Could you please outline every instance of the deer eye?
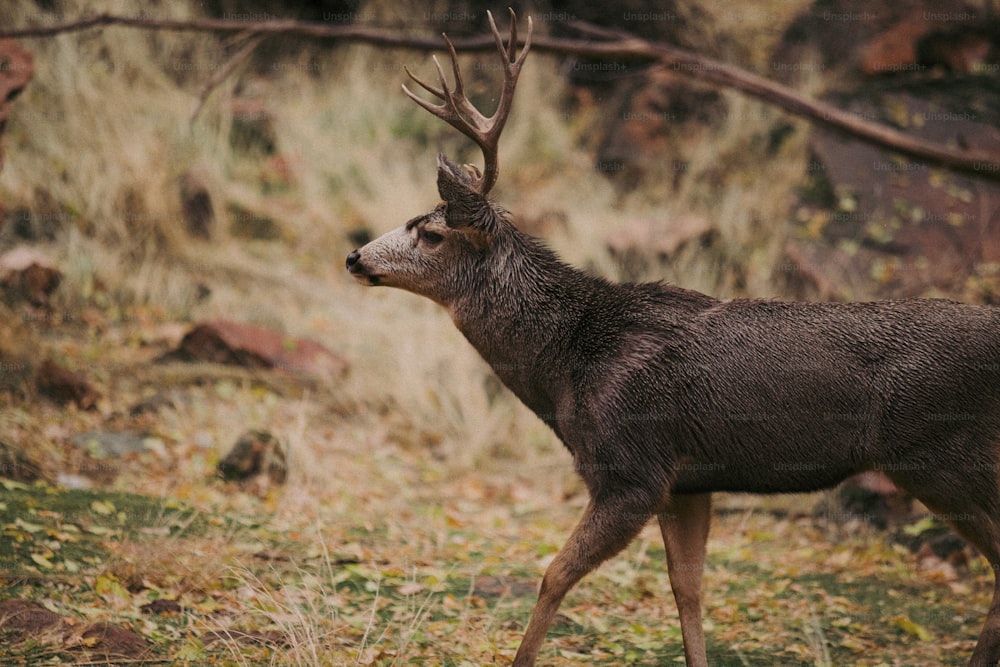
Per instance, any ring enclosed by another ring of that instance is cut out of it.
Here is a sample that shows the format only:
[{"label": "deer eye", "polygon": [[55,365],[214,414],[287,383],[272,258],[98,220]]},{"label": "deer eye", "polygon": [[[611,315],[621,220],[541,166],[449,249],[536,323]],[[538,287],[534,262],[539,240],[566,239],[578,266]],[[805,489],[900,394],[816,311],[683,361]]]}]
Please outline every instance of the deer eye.
[{"label": "deer eye", "polygon": [[425,230],[421,230],[420,235],[421,239],[425,241],[428,245],[435,245],[441,242],[444,237],[440,233],[429,231]]}]

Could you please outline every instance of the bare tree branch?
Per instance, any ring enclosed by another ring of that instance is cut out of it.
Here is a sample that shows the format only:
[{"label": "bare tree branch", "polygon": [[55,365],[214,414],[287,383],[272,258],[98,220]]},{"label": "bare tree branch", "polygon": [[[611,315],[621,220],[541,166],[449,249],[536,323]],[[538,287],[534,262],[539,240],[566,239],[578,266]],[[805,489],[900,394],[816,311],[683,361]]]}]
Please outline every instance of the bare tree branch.
[{"label": "bare tree branch", "polygon": [[[573,24],[577,29],[605,41],[537,36],[533,41],[533,50],[555,54],[602,58],[615,58],[632,62],[660,63],[685,76],[720,87],[734,89],[824,127],[843,132],[865,142],[923,162],[990,180],[1000,180],[1000,154],[974,149],[963,149],[921,139],[881,124],[870,122],[827,103],[805,97],[788,87],[739,68],[671,46],[584,24]],[[353,25],[327,25],[289,20],[260,22],[218,19],[175,20],[102,14],[60,24],[0,31],[0,38],[38,38],[108,26],[120,26],[149,30],[251,33],[257,35],[293,34],[436,52],[443,48],[439,41],[406,35],[396,31]],[[479,51],[494,48],[492,36],[485,36],[452,40],[457,51]]]}]

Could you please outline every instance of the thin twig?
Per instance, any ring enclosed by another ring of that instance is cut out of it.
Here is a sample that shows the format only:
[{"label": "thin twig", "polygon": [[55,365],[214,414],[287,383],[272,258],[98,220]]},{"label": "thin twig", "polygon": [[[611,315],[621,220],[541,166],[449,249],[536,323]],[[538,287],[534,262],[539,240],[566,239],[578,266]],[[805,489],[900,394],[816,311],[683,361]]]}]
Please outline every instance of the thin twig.
[{"label": "thin twig", "polygon": [[[593,35],[604,34],[606,41],[537,36],[533,41],[533,50],[555,54],[618,59],[630,62],[657,62],[683,75],[718,87],[729,88],[778,107],[791,114],[808,120],[817,125],[845,133],[866,143],[927,163],[989,180],[1000,180],[1000,154],[976,149],[961,149],[918,138],[881,124],[870,122],[827,103],[805,97],[788,87],[739,68],[675,47],[587,25],[581,31]],[[259,35],[292,34],[427,51],[437,51],[443,48],[439,41],[406,35],[396,31],[353,25],[327,25],[290,20],[268,21],[264,22],[220,19],[175,20],[101,14],[59,24],[0,31],[0,38],[40,38],[106,26],[123,26],[137,29],[156,30],[215,32],[241,32]],[[483,51],[494,47],[492,36],[484,36],[451,40],[457,51]]]},{"label": "thin twig", "polygon": [[261,42],[270,35],[255,33],[250,35],[239,49],[217,70],[213,74],[205,84],[201,91],[198,101],[188,121],[193,124],[210,95],[233,71],[237,67],[248,58]]}]

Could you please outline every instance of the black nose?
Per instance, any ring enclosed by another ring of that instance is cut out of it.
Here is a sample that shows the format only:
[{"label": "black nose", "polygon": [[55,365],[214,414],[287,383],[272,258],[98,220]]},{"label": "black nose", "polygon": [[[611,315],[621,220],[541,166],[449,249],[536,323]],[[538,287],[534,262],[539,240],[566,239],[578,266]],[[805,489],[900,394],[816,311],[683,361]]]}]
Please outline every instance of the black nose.
[{"label": "black nose", "polygon": [[346,259],[346,267],[349,271],[360,259],[360,253],[356,250],[349,253]]}]

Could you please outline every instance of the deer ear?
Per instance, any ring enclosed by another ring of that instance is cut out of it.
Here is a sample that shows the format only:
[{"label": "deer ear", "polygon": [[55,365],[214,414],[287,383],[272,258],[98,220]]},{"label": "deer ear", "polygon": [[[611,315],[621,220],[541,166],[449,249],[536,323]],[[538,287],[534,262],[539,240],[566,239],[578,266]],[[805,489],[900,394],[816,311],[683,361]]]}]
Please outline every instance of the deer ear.
[{"label": "deer ear", "polygon": [[478,222],[488,216],[490,209],[489,204],[483,196],[473,189],[473,182],[471,177],[463,168],[451,161],[443,155],[438,154],[438,190],[440,196],[447,206],[445,216],[446,222],[450,227],[457,228],[472,226],[478,226]]}]

